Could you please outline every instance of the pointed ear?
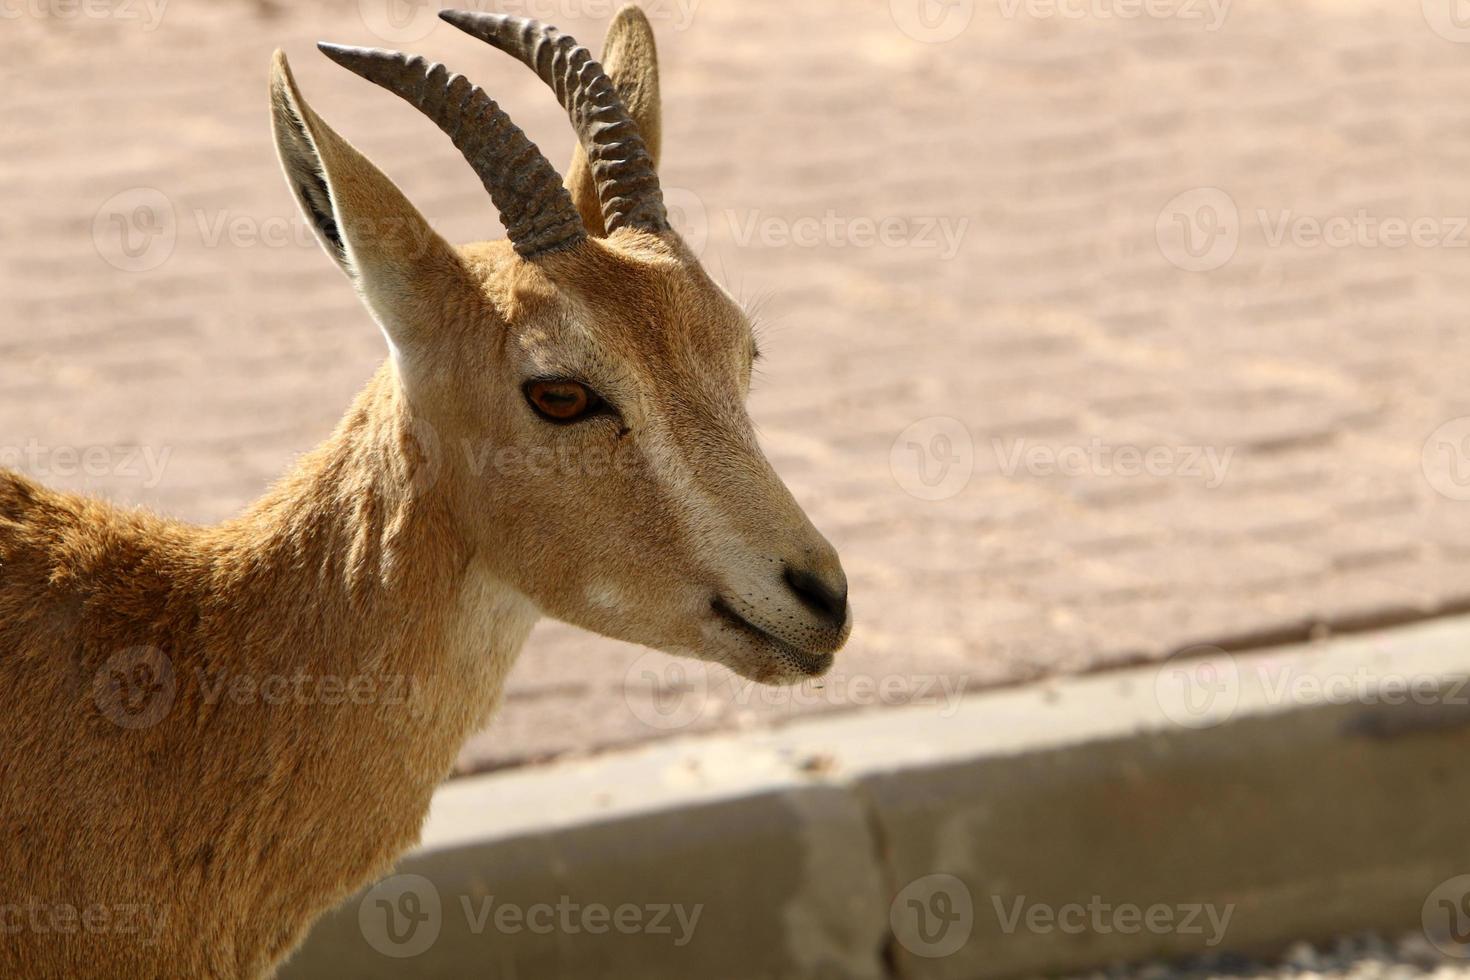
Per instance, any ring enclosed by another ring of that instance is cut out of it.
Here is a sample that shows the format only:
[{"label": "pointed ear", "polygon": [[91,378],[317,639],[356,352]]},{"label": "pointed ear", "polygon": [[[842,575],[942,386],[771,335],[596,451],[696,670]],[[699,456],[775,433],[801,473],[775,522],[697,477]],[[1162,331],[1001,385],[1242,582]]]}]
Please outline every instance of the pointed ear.
[{"label": "pointed ear", "polygon": [[[651,24],[641,9],[629,4],[619,11],[608,30],[601,63],[617,90],[629,114],[639,129],[655,167],[659,163],[661,146],[661,106],[656,44]],[[567,173],[566,185],[589,233],[598,237],[604,237],[606,232],[595,184],[585,153],[579,144]]]},{"label": "pointed ear", "polygon": [[321,120],[302,97],[282,51],[275,52],[271,81],[271,102],[277,150],[288,184],[325,250],[354,283],[364,303],[385,334],[395,355],[426,349],[432,341],[431,333],[448,291],[466,282],[458,254],[436,233],[390,179]]}]

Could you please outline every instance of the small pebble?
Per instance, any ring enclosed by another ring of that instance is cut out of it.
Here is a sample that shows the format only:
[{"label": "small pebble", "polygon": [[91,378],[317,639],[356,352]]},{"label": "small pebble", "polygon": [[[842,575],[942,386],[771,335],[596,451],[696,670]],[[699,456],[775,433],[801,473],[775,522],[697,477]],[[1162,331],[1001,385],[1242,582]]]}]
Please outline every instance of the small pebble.
[{"label": "small pebble", "polygon": [[1284,956],[1284,962],[1288,965],[1304,970],[1316,969],[1321,961],[1318,951],[1310,944],[1305,942],[1297,942],[1288,948]]}]

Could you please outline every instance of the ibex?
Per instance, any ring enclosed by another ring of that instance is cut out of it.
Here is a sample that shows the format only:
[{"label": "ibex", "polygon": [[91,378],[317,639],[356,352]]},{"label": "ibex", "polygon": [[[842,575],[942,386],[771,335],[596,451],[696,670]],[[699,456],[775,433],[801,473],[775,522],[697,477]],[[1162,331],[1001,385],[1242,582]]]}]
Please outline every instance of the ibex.
[{"label": "ibex", "polygon": [[328,126],[306,102],[278,51],[269,88],[275,137],[286,178],[322,246],[344,271],[387,340],[388,357],[328,440],[235,521],[195,527],[48,490],[16,474],[0,471],[0,831],[0,977],[270,976],[319,915],[380,875],[416,840],[435,787],[448,775],[462,742],[487,722],[512,664],[537,617],[551,616],[607,636],[714,662],[761,683],[793,683],[825,672],[850,631],[846,581],[837,557],[763,457],[744,406],[756,351],[749,320],[669,225],[655,166],[661,139],[655,43],[646,18],[630,7],[613,22],[603,68],[568,36],[531,20],[448,10],[443,19],[524,62],[555,90],[580,139],[566,183],[486,92],[440,65],[394,52],[321,45],[328,58],[411,102],[446,133],[484,183],[509,240],[450,247],[377,168]]}]

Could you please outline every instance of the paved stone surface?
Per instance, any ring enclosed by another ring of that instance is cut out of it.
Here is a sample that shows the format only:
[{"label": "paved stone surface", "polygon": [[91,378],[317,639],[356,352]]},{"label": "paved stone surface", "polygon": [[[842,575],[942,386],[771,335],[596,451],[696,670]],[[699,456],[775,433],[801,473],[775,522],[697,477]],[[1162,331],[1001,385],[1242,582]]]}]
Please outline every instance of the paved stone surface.
[{"label": "paved stone surface", "polygon": [[[1470,554],[1470,423],[1463,275],[1470,253],[1470,113],[1455,99],[1470,79],[1470,33],[1450,17],[1453,0],[1130,4],[1119,0],[702,1],[651,1],[665,61],[666,186],[712,269],[762,307],[767,364],[752,406],[775,464],[845,556],[858,620],[853,642],[824,686],[775,693],[549,623],[535,632],[494,729],[467,749],[465,766],[494,766],[717,725],[761,724],[809,711],[929,699],[940,710],[966,689],[1161,657],[1198,642],[1243,643],[1470,607],[1460,563]],[[456,241],[499,235],[490,205],[450,146],[411,110],[315,56],[309,42],[400,43],[473,73],[556,159],[568,158],[572,135],[550,96],[528,72],[432,20],[432,6],[377,0],[315,4],[28,0],[5,5],[0,134],[0,461],[53,482],[207,522],[233,513],[328,431],[382,354],[378,333],[303,228],[273,160],[264,92],[270,50],[285,46],[311,99]],[[548,0],[531,7],[589,42],[600,36],[611,2]]]},{"label": "paved stone surface", "polygon": [[[1119,980],[1270,973],[1249,954],[1281,954],[1303,974],[1380,969],[1408,977],[1464,962],[1470,855],[1458,807],[1405,805],[1405,800],[1466,800],[1470,778],[1457,764],[1470,747],[1463,683],[1470,658],[1470,615],[1214,659],[1213,677],[1233,680],[1208,701],[1149,664],[975,694],[947,718],[919,706],[819,718],[773,730],[664,739],[635,749],[458,779],[436,793],[419,846],[385,879],[348,900],[314,930],[287,977],[398,976],[417,931],[385,948],[384,898],[413,882],[430,924],[414,976],[902,978],[936,980],[1057,976],[1143,961],[1177,964],[1108,971]],[[670,949],[667,937],[594,935],[571,921],[541,933],[475,927],[488,896],[521,909],[560,894],[587,908],[657,900],[705,910],[696,936]],[[1382,942],[1305,948],[1299,941],[1367,930],[1420,933],[1390,964]],[[1360,686],[1355,705],[1339,698],[1343,680]]]},{"label": "paved stone surface", "polygon": [[[338,907],[322,919],[283,970],[281,980],[323,980],[334,977],[392,980],[408,975],[425,980],[555,978],[682,980],[689,978],[787,977],[820,980],[888,980],[880,955],[888,915],[877,866],[864,858],[873,846],[863,807],[850,795],[831,787],[797,786],[709,803],[698,810],[654,810],[604,822],[546,825],[530,835],[501,838],[485,834],[454,847],[421,850],[405,858],[396,872]],[[377,924],[376,901],[412,890],[432,916],[410,947]],[[626,919],[621,927],[611,917],[620,907]],[[732,841],[740,848],[741,860],[731,861]],[[627,918],[636,908],[644,919],[636,924]],[[509,923],[507,915],[524,914],[523,923]]]}]

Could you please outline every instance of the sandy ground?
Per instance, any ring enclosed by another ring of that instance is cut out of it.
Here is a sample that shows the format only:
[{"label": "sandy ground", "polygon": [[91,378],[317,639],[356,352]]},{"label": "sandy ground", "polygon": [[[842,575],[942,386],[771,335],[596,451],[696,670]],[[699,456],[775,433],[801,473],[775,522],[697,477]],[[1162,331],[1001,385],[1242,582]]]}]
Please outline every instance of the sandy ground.
[{"label": "sandy ground", "polygon": [[[537,628],[493,731],[468,747],[465,766],[492,766],[719,725],[758,724],[816,710],[917,701],[943,712],[967,689],[1169,655],[1199,642],[1242,643],[1470,606],[1462,562],[1470,548],[1470,389],[1466,389],[1470,186],[1470,35],[1434,0],[1172,2],[855,0],[650,2],[663,49],[668,197],[715,274],[761,305],[766,365],[751,406],[775,465],[845,557],[857,618],[852,643],[825,684],[775,693],[551,623]],[[560,162],[572,137],[552,98],[528,72],[396,0],[297,5],[231,0],[15,0],[0,27],[0,450],[3,462],[58,484],[206,522],[232,514],[327,432],[385,352],[346,283],[305,232],[274,163],[264,93],[270,50],[284,45],[316,106],[392,175],[450,239],[499,236],[491,206],[446,140],[412,110],[316,56],[310,42],[402,43],[472,74]],[[612,9],[600,0],[544,0],[535,8],[592,43]]]}]

